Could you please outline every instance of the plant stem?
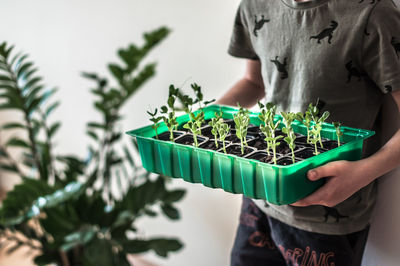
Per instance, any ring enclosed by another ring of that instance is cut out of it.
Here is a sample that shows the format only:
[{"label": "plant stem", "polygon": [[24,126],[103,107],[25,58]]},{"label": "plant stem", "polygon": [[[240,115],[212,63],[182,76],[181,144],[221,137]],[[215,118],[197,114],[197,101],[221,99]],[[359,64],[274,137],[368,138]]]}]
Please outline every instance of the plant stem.
[{"label": "plant stem", "polygon": [[[23,107],[24,118],[28,128],[28,135],[30,143],[30,147],[34,161],[39,173],[39,177],[43,180],[46,180],[46,178],[42,176],[43,170],[42,172],[42,167],[37,149],[32,126],[28,111],[26,107]],[[7,63],[7,68],[13,82],[18,91],[18,96],[21,102],[25,104],[25,100],[22,94],[22,89],[19,87],[17,77],[12,70],[8,64]]]},{"label": "plant stem", "polygon": [[319,141],[321,148],[324,148],[322,142],[321,137],[321,133],[318,134]]},{"label": "plant stem", "polygon": [[295,162],[295,158],[294,151],[291,147],[292,153],[292,161],[294,165]]},{"label": "plant stem", "polygon": [[339,135],[337,136],[338,138],[337,142],[338,140],[338,147],[340,147],[340,136]]},{"label": "plant stem", "polygon": [[218,147],[218,143],[217,138],[215,138],[215,143],[217,149]]},{"label": "plant stem", "polygon": [[197,136],[196,134],[193,134],[194,141],[195,143],[195,147],[198,147],[198,143]]},{"label": "plant stem", "polygon": [[169,130],[170,132],[170,141],[174,142],[173,128]]},{"label": "plant stem", "polygon": [[157,126],[155,129],[156,137],[156,139],[159,139],[157,130]]},{"label": "plant stem", "polygon": [[244,152],[243,139],[242,137],[241,139],[241,153],[243,156]]},{"label": "plant stem", "polygon": [[276,150],[275,141],[273,141],[273,148],[272,146],[273,152],[273,161],[275,165],[277,164],[276,155]]},{"label": "plant stem", "polygon": [[225,141],[223,139],[223,150],[226,155],[227,151],[226,153]]},{"label": "plant stem", "polygon": [[315,142],[314,146],[315,144],[315,155],[318,155],[319,153],[317,147],[317,142]]}]

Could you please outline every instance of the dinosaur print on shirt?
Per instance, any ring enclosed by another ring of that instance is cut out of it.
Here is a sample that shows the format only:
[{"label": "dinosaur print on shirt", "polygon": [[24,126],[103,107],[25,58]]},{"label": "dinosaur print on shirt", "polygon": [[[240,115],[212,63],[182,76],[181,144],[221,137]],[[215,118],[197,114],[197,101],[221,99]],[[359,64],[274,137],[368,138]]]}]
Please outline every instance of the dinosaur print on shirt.
[{"label": "dinosaur print on shirt", "polygon": [[393,90],[392,86],[390,85],[386,85],[385,87],[385,91],[388,93],[392,92]]},{"label": "dinosaur print on shirt", "polygon": [[391,42],[392,45],[396,53],[398,59],[399,59],[400,45],[400,43],[398,42],[396,42],[396,38],[394,37],[392,37]]},{"label": "dinosaur print on shirt", "polygon": [[348,77],[347,82],[348,84],[351,80],[353,76],[357,77],[360,82],[363,75],[357,68],[352,65],[352,60],[348,61],[345,66],[348,72]]},{"label": "dinosaur print on shirt", "polygon": [[322,31],[317,35],[309,37],[311,38],[309,39],[317,39],[317,43],[319,43],[320,44],[322,39],[327,38],[328,38],[328,43],[331,44],[331,40],[333,36],[333,32],[335,31],[338,26],[338,24],[337,22],[332,20],[329,28],[327,28]]},{"label": "dinosaur print on shirt", "polygon": [[256,37],[258,37],[258,35],[257,31],[259,31],[264,25],[264,24],[269,22],[270,21],[269,19],[265,19],[264,15],[261,15],[261,19],[259,20],[257,20],[257,15],[255,15],[255,23],[253,32]]},{"label": "dinosaur print on shirt", "polygon": [[285,56],[284,61],[282,64],[278,59],[280,57],[276,56],[274,60],[269,60],[274,63],[277,69],[281,74],[281,79],[285,79],[288,78],[288,73],[286,68],[287,66],[287,59]]}]

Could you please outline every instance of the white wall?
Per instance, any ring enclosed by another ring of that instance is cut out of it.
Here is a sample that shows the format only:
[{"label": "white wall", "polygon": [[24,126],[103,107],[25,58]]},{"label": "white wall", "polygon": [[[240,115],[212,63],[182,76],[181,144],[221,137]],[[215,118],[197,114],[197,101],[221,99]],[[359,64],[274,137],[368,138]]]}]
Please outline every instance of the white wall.
[{"label": "white wall", "polygon": [[[150,30],[165,24],[174,30],[165,42],[152,53],[150,58],[159,62],[157,76],[144,87],[124,109],[127,114],[127,121],[122,130],[128,130],[147,123],[145,112],[149,105],[158,106],[165,100],[169,83],[180,85],[189,78],[188,84],[195,81],[203,86],[206,95],[210,98],[217,97],[241,75],[243,68],[241,61],[228,56],[226,52],[235,12],[239,0],[205,0],[199,1],[177,0],[83,0],[57,1],[45,0],[39,1],[1,0],[0,33],[1,39],[16,44],[19,49],[29,53],[39,67],[48,85],[60,87],[57,98],[62,99],[62,105],[54,117],[64,122],[57,140],[59,151],[84,154],[87,140],[83,133],[86,120],[96,118],[91,106],[91,100],[88,90],[91,84],[78,76],[81,70],[105,73],[105,63],[116,60],[115,51],[130,42],[139,43],[143,31]],[[179,206],[182,211],[182,219],[178,222],[168,222],[164,219],[144,220],[140,223],[144,235],[170,235],[179,236],[186,244],[185,249],[166,260],[162,260],[150,254],[146,258],[163,265],[228,265],[229,253],[238,219],[240,196],[230,194],[174,179],[174,186],[187,188],[189,193],[185,199]],[[400,211],[397,204],[400,200],[400,192],[399,170],[382,179],[377,211],[372,225],[364,259],[364,266],[383,265],[388,266],[397,265],[400,260],[400,228]],[[387,116],[389,123],[395,117]]]},{"label": "white wall", "polygon": [[[0,4],[0,38],[16,45],[18,49],[28,52],[39,67],[48,85],[60,87],[56,97],[62,100],[62,105],[55,114],[55,118],[63,121],[63,126],[57,138],[59,151],[84,154],[86,149],[85,124],[88,119],[97,119],[91,106],[92,100],[89,93],[90,83],[79,76],[80,71],[94,71],[105,73],[105,63],[116,60],[116,49],[125,46],[130,42],[140,43],[142,32],[166,25],[174,31],[151,55],[150,59],[158,61],[158,74],[123,108],[127,118],[122,131],[132,129],[148,123],[145,111],[149,106],[158,106],[165,101],[169,84],[181,85],[187,80],[187,85],[194,81],[203,86],[206,98],[216,98],[225,90],[242,74],[243,68],[241,62],[230,57],[226,52],[236,10],[239,0],[206,0],[198,1],[176,0],[80,0],[64,1],[44,0],[40,1],[2,0]],[[166,261],[149,254],[148,259],[163,265],[194,265],[228,265],[229,254],[238,220],[240,196],[230,194],[174,179],[174,185],[188,189],[188,195],[179,206],[183,218],[178,222],[169,222],[164,219],[144,220],[139,224],[145,236],[162,235],[179,236],[185,243],[185,247],[180,253],[174,254]]]}]

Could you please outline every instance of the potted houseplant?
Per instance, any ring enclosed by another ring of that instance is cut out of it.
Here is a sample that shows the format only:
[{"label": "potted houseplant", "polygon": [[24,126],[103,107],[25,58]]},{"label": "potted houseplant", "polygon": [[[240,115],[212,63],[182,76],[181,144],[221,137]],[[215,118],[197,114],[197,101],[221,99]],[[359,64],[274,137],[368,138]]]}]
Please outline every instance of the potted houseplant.
[{"label": "potted houseplant", "polygon": [[[145,171],[138,165],[133,156],[137,147],[135,143],[125,144],[118,129],[122,119],[121,108],[155,73],[156,67],[154,63],[141,64],[146,55],[168,35],[169,29],[162,27],[144,35],[145,42],[143,46],[131,45],[117,52],[123,63],[113,63],[108,65],[108,69],[117,82],[117,86],[110,86],[107,79],[94,73],[83,73],[84,77],[94,81],[95,87],[91,91],[97,99],[93,104],[101,116],[101,120],[87,123],[87,134],[91,139],[88,156],[84,159],[79,156],[58,154],[53,145],[54,136],[60,128],[61,122],[50,123],[49,118],[60,103],[52,100],[55,90],[46,90],[32,62],[28,61],[27,56],[15,53],[12,46],[5,43],[0,44],[0,88],[2,103],[1,110],[14,109],[23,114],[23,120],[18,120],[2,125],[1,130],[20,130],[26,133],[27,138],[11,137],[0,145],[0,169],[16,173],[23,181],[8,193],[0,209],[0,235],[4,241],[2,247],[12,252],[23,246],[39,251],[34,260],[35,264],[43,265],[51,263],[64,266],[73,265],[129,265],[126,255],[153,251],[158,255],[164,257],[181,249],[183,245],[179,239],[163,237],[145,238],[137,234],[136,221],[145,216],[153,217],[161,213],[173,220],[180,219],[179,211],[174,205],[184,197],[185,191],[180,189],[170,190],[166,184],[167,178],[162,175],[153,175]],[[10,149],[19,148],[23,157],[16,159],[10,153]],[[157,111],[150,113],[153,117],[157,116]]]}]

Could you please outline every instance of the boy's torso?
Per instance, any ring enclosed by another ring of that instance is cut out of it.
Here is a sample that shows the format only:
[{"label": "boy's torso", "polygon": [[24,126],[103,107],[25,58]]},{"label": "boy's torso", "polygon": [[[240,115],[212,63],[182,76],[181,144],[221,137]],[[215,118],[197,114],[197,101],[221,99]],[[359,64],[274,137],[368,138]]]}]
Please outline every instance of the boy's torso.
[{"label": "boy's torso", "polygon": [[[314,0],[304,3],[297,3],[293,0],[246,0],[242,2],[241,11],[246,20],[252,46],[256,55],[261,62],[263,79],[266,89],[266,101],[276,103],[281,110],[304,111],[310,102],[315,102],[317,97],[325,103],[324,111],[328,109],[331,113],[330,121],[339,121],[347,126],[369,129],[380,130],[375,124],[382,103],[383,93],[369,78],[362,67],[362,52],[364,39],[368,37],[368,17],[376,4],[369,1],[329,0]],[[361,230],[368,225],[376,196],[376,184],[372,183],[342,203],[332,208],[317,206],[302,208],[287,206],[265,205],[265,201],[255,201],[258,206],[269,215],[282,221],[305,230],[330,234],[345,234]],[[368,155],[378,147],[370,142]]]}]

